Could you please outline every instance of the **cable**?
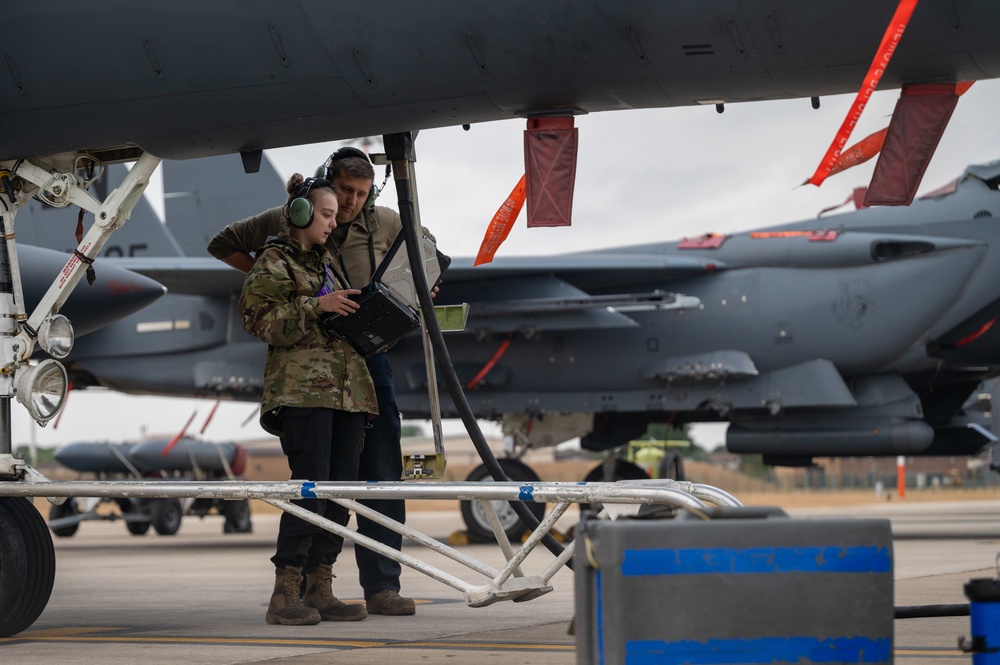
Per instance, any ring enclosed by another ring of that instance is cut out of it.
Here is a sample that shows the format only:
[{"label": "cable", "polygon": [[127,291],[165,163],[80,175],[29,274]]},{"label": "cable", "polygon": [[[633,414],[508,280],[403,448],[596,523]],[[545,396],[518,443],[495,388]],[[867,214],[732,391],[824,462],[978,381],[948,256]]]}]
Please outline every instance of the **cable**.
[{"label": "cable", "polygon": [[[454,368],[434,311],[426,276],[422,269],[413,269],[412,274],[415,288],[438,365],[455,406],[484,465],[495,481],[509,481],[485,439],[468,402]],[[406,151],[407,146],[412,147],[411,134],[386,134],[382,140],[391,161],[403,161],[402,167],[394,167],[397,198],[410,266],[423,266],[423,259],[415,226],[414,204],[410,188],[409,172]],[[540,523],[521,501],[511,501],[510,505],[522,522],[531,529],[536,529]],[[551,534],[546,534],[541,541],[551,553],[558,556],[564,549]],[[566,566],[572,569],[572,561],[567,561]]]}]

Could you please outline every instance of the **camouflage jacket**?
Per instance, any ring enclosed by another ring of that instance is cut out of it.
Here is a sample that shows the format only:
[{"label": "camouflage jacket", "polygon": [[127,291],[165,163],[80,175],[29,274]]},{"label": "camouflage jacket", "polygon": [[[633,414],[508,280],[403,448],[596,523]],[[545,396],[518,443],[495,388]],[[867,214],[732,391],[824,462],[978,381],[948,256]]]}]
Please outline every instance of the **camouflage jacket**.
[{"label": "camouflage jacket", "polygon": [[[238,308],[247,331],[269,345],[265,367],[261,423],[267,431],[276,434],[270,417],[275,409],[282,406],[329,408],[352,412],[378,413],[375,389],[365,361],[347,342],[329,338],[320,329],[318,319],[322,312],[316,296],[328,278],[324,264],[329,265],[331,258],[326,250],[307,250],[293,238],[283,233],[267,242],[261,250],[244,284]],[[333,276],[335,289],[348,288]]]},{"label": "camouflage jacket", "polygon": [[[372,210],[362,210],[349,225],[338,225],[329,236],[326,246],[355,288],[362,288],[370,282],[375,269],[382,260],[402,227],[400,216],[394,209],[376,205]],[[218,232],[212,239],[207,248],[209,253],[221,260],[237,252],[256,253],[268,238],[288,229],[282,207],[276,207],[233,223]],[[424,227],[423,232],[433,239],[432,235]]]}]

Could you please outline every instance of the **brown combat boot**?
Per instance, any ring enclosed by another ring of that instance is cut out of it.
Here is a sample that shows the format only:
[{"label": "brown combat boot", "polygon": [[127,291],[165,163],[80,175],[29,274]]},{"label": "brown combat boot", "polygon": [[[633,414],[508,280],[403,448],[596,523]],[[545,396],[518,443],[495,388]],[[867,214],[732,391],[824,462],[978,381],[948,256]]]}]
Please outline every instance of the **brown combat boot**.
[{"label": "brown combat boot", "polygon": [[397,591],[386,589],[377,593],[366,600],[367,612],[373,614],[378,614],[392,616],[406,616],[415,614],[415,604],[413,600],[409,598],[401,597]]},{"label": "brown combat boot", "polygon": [[356,621],[365,619],[368,615],[365,606],[358,604],[348,604],[336,598],[332,592],[332,581],[334,577],[331,564],[318,565],[316,572],[306,575],[306,588],[304,603],[307,607],[315,609],[324,621]]},{"label": "brown combat boot", "polygon": [[275,586],[266,613],[266,620],[268,624],[294,625],[314,625],[320,623],[321,617],[318,611],[314,608],[305,606],[300,595],[302,579],[301,568],[297,567],[288,566],[276,570]]}]

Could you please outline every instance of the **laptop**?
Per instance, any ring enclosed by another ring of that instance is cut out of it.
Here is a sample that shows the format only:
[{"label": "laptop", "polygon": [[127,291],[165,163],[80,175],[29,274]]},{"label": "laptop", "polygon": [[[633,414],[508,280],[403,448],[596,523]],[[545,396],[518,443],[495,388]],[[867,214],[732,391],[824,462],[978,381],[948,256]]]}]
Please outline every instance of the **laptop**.
[{"label": "laptop", "polygon": [[[327,335],[347,341],[363,356],[368,357],[385,351],[400,339],[420,326],[418,314],[419,304],[410,269],[403,232],[399,232],[373,276],[372,281],[361,289],[361,293],[350,297],[361,305],[353,314],[346,316],[331,312],[320,316],[320,324]],[[428,284],[437,284],[450,262],[450,258],[438,252],[434,243],[430,238],[422,235],[422,250]]]}]

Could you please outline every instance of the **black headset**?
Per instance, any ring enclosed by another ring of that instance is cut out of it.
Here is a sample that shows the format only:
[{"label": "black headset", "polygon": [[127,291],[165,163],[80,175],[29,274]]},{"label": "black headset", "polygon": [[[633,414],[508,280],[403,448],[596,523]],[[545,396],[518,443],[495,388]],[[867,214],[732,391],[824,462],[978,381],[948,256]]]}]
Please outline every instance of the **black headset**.
[{"label": "black headset", "polygon": [[288,203],[288,218],[291,225],[299,229],[307,229],[314,220],[314,208],[308,197],[311,190],[316,187],[323,187],[332,188],[331,182],[325,178],[311,177],[304,180],[298,187],[294,198]]},{"label": "black headset", "polygon": [[[317,170],[317,176],[326,176],[324,177],[332,182],[336,169],[335,164],[343,159],[352,158],[359,158],[371,163],[371,161],[367,154],[357,148],[345,146],[340,148],[332,154],[320,169]],[[371,211],[373,209],[376,200],[381,192],[381,187],[378,186],[373,183],[362,209]],[[387,179],[388,177],[388,166],[387,168]],[[386,184],[384,181],[382,187]]]}]

